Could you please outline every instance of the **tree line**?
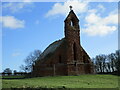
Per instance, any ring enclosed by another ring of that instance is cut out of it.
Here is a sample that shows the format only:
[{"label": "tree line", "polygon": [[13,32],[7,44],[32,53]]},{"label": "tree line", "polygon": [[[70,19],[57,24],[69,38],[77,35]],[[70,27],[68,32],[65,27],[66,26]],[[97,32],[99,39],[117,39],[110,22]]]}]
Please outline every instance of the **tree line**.
[{"label": "tree line", "polygon": [[105,73],[118,72],[120,71],[120,50],[118,50],[114,53],[111,53],[107,55],[103,54],[98,55],[94,58],[92,60],[94,64],[95,72],[98,73]]},{"label": "tree line", "polygon": [[15,70],[11,70],[10,68],[7,68],[1,73],[3,77],[4,76],[17,75],[24,75],[28,73],[24,72],[23,72]]}]

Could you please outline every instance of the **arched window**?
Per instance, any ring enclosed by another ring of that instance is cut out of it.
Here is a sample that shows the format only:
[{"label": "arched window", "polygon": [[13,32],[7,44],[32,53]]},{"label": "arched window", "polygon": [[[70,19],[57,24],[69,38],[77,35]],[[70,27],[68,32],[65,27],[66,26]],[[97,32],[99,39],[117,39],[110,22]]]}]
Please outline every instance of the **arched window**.
[{"label": "arched window", "polygon": [[70,18],[72,19],[68,22],[70,22],[70,26],[74,27],[75,25],[76,27],[76,23],[74,19],[75,18]]},{"label": "arched window", "polygon": [[70,21],[70,26],[74,26],[73,21]]},{"label": "arched window", "polygon": [[59,63],[62,63],[61,56],[60,54],[59,57]]},{"label": "arched window", "polygon": [[76,57],[76,44],[74,42],[73,47],[74,59],[74,60],[78,59]]}]

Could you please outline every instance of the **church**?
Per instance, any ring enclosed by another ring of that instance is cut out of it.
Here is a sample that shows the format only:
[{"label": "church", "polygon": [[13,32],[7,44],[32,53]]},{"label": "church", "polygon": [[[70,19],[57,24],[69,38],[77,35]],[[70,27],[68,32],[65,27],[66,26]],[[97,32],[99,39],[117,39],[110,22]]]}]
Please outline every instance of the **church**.
[{"label": "church", "polygon": [[56,41],[51,44],[45,49],[41,55],[41,56],[35,63],[35,65],[33,65],[33,69],[32,74],[34,76],[48,76],[65,75],[73,75],[90,74],[94,74],[93,65],[89,56],[86,51],[85,51],[81,45],[80,40],[80,33],[79,20],[74,12],[70,6],[70,11],[68,15],[64,21],[64,33],[65,37],[60,40]]}]

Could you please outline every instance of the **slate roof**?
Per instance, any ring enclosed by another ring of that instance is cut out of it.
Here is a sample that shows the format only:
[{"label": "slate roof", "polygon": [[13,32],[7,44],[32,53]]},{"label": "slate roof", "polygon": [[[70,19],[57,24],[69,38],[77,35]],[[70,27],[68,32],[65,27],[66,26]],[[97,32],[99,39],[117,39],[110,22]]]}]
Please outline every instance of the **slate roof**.
[{"label": "slate roof", "polygon": [[63,39],[56,41],[49,45],[44,51],[41,55],[41,59],[42,59],[49,54],[54,52],[62,43],[64,41],[64,37]]}]

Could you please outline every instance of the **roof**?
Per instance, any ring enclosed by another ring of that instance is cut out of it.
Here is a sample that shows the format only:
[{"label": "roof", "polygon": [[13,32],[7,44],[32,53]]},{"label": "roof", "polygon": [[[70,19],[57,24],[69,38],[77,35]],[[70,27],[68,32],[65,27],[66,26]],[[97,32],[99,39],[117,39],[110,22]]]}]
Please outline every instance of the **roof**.
[{"label": "roof", "polygon": [[41,55],[41,59],[42,59],[49,54],[54,52],[61,44],[64,40],[64,37],[63,39],[56,41],[49,45],[44,51]]},{"label": "roof", "polygon": [[79,20],[73,10],[71,10],[68,15],[64,21],[65,22],[66,21],[71,17],[72,19],[71,15],[73,15],[78,22]]}]

